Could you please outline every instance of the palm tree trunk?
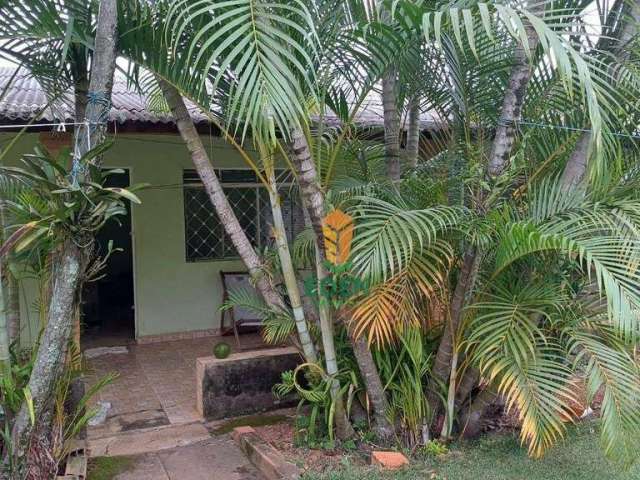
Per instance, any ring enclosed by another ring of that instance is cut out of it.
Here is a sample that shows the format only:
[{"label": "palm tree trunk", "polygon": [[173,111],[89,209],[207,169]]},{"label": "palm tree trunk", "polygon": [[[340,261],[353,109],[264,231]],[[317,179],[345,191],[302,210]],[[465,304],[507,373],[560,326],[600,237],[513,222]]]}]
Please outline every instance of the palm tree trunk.
[{"label": "palm tree trunk", "polygon": [[481,432],[483,417],[488,407],[492,405],[497,396],[497,394],[491,386],[487,386],[484,390],[481,391],[468,408],[461,416],[460,421],[461,429],[461,433],[464,438],[470,439],[478,436]]},{"label": "palm tree trunk", "polygon": [[478,384],[480,377],[479,370],[469,364],[465,370],[463,375],[458,384],[456,394],[456,409],[460,410],[461,406],[468,400],[473,390]]},{"label": "palm tree trunk", "polygon": [[168,105],[171,110],[182,138],[186,145],[195,167],[213,206],[221,222],[249,273],[257,289],[268,305],[280,308],[284,307],[284,303],[281,297],[264,273],[263,264],[242,228],[230,205],[186,107],[183,98],[175,87],[157,76],[158,81]]},{"label": "palm tree trunk", "polygon": [[420,126],[420,98],[417,96],[410,100],[409,106],[407,131],[406,152],[406,156],[408,164],[411,168],[415,168],[417,165],[419,154]]},{"label": "palm tree trunk", "polygon": [[295,169],[300,190],[304,205],[309,217],[310,226],[312,227],[322,260],[324,262],[324,245],[323,222],[325,212],[324,209],[324,194],[321,188],[317,172],[307,140],[302,130],[296,127],[291,130],[292,146],[293,153],[292,162]]},{"label": "palm tree trunk", "polygon": [[[291,159],[296,174],[305,212],[305,221],[309,223],[314,232],[317,280],[319,285],[327,274],[324,264],[326,259],[325,254],[323,227],[324,211],[324,198],[317,172],[306,137],[300,128],[295,127],[290,130],[293,154]],[[320,327],[327,374],[334,377],[338,372],[336,353],[334,342],[333,321],[330,307],[325,299],[320,298],[319,307]],[[339,438],[344,439],[351,437],[355,433],[347,416],[343,400],[339,394],[340,384],[335,378],[331,386],[331,392],[335,407],[336,432]]]},{"label": "palm tree trunk", "polygon": [[[320,327],[327,374],[333,378],[331,385],[331,391],[332,401],[334,401],[336,433],[339,439],[344,440],[353,436],[355,432],[349,420],[342,396],[340,394],[340,386],[339,381],[335,378],[338,373],[338,367],[336,351],[334,341],[334,336],[333,321],[329,304],[327,299],[320,297],[319,302]],[[324,260],[324,253],[316,242],[316,268],[318,288],[326,277],[327,272],[323,264]]]},{"label": "palm tree trunk", "polygon": [[[490,176],[495,178],[501,174],[508,165],[512,148],[515,141],[517,124],[520,120],[528,83],[533,72],[533,68],[530,64],[523,46],[519,44],[515,50],[513,63],[508,84],[504,96],[500,115],[493,142],[488,164],[488,172]],[[529,49],[534,55],[539,43],[539,39],[532,24],[526,23],[525,28]],[[539,13],[544,4],[532,6],[533,13]]]},{"label": "palm tree trunk", "polygon": [[[561,176],[561,184],[563,189],[568,190],[578,187],[585,180],[591,148],[590,149],[592,137],[591,132],[583,132],[578,139],[575,147],[566,164]],[[622,19],[623,25],[619,32],[617,41],[608,37],[602,37],[597,41],[596,49],[601,49],[601,44],[604,39],[612,43],[611,53],[613,58],[617,59],[616,64],[624,61],[628,58],[631,51],[629,48],[629,42],[636,37],[640,20],[640,0],[637,0],[628,6],[629,10],[628,15]]]},{"label": "palm tree trunk", "polygon": [[355,357],[364,382],[368,398],[371,404],[375,423],[374,430],[378,438],[383,444],[387,444],[391,443],[395,432],[393,427],[387,417],[389,406],[381,379],[365,336],[355,337],[350,329],[349,333]]},{"label": "palm tree trunk", "polygon": [[577,140],[576,145],[569,158],[562,173],[560,180],[563,190],[570,190],[576,187],[582,183],[585,177],[589,156],[591,140],[591,133],[584,131]]},{"label": "palm tree trunk", "polygon": [[[0,311],[5,317],[4,321],[9,344],[13,343],[20,344],[20,309],[19,292],[17,280],[8,267],[9,267],[10,258],[5,258],[3,262],[0,262],[0,286],[3,296],[2,300],[3,304]],[[0,208],[0,237],[3,244],[6,236],[5,234],[7,221],[4,208]],[[0,331],[0,336],[4,335]]]},{"label": "palm tree trunk", "polygon": [[273,168],[269,168],[268,178],[270,185],[269,195],[272,211],[274,236],[283,275],[302,349],[307,362],[317,363],[317,358],[316,349],[309,332],[302,303],[302,300],[288,244],[277,187],[275,175]]},{"label": "palm tree trunk", "polygon": [[387,173],[392,182],[399,182],[401,175],[400,148],[400,141],[399,134],[400,122],[396,96],[397,80],[397,73],[395,67],[391,66],[382,78],[382,92],[383,114],[386,166],[387,164]]},{"label": "palm tree trunk", "polygon": [[[501,110],[500,121],[497,127],[487,166],[487,170],[490,177],[494,178],[500,175],[508,165],[512,148],[515,141],[517,123],[520,119],[528,83],[534,70],[529,63],[523,46],[519,45],[515,50],[514,59],[508,84],[504,94]],[[467,298],[474,286],[479,266],[479,254],[475,247],[468,247],[463,258],[463,263],[451,303],[449,322],[446,323],[442,339],[439,346],[433,369],[433,375],[436,384],[431,389],[429,401],[434,411],[439,410],[438,398],[433,389],[438,388],[438,384],[446,384],[451,371],[451,361],[453,357],[454,337],[457,333],[462,317]],[[526,23],[525,28],[529,48],[531,52],[535,52],[539,43],[539,39],[532,25]],[[544,3],[533,7],[534,13],[544,7]]]},{"label": "palm tree trunk", "polygon": [[2,281],[0,281],[0,375],[4,375],[9,371],[11,366],[10,347],[10,338],[6,312],[5,309],[4,286]]},{"label": "palm tree trunk", "polygon": [[21,328],[20,319],[20,302],[18,281],[9,269],[5,268],[3,272],[3,277],[5,280],[5,284],[3,285],[4,301],[8,331],[9,341],[18,345],[20,345]]},{"label": "palm tree trunk", "polygon": [[73,330],[73,316],[84,270],[86,266],[86,257],[78,246],[71,240],[66,240],[56,255],[58,259],[53,277],[53,290],[49,307],[48,320],[41,342],[28,386],[33,398],[33,406],[35,413],[36,425],[31,425],[27,406],[23,405],[15,421],[13,432],[15,454],[18,459],[22,458],[27,452],[31,430],[42,431],[46,426],[37,425],[41,417],[46,416],[56,380],[62,374],[68,346]]},{"label": "palm tree trunk", "polygon": [[445,326],[436,356],[432,370],[432,376],[435,381],[428,391],[429,402],[434,413],[440,410],[440,397],[437,390],[446,384],[450,375],[455,345],[455,336],[461,323],[468,292],[472,289],[477,273],[480,256],[474,247],[470,247],[464,256],[457,283],[451,301],[448,321],[445,322]]},{"label": "palm tree trunk", "polygon": [[[28,387],[32,397],[36,423],[32,426],[30,421],[29,406],[23,404],[14,424],[12,435],[13,439],[16,464],[20,465],[28,451],[31,432],[35,431],[41,434],[49,430],[46,420],[51,417],[46,413],[50,408],[56,381],[63,369],[68,344],[71,338],[75,311],[84,273],[92,253],[92,238],[82,239],[90,247],[80,249],[73,239],[67,239],[62,243],[53,277],[53,288],[45,331],[35,360]],[[107,125],[103,120],[109,112],[116,53],[117,0],[101,0],[98,12],[90,88],[93,100],[86,107],[86,118],[92,123],[89,129],[89,134],[76,134],[76,148],[74,159],[75,174],[82,176],[87,167],[81,164],[81,158],[90,148],[103,143]],[[100,158],[95,160],[99,167]]]}]

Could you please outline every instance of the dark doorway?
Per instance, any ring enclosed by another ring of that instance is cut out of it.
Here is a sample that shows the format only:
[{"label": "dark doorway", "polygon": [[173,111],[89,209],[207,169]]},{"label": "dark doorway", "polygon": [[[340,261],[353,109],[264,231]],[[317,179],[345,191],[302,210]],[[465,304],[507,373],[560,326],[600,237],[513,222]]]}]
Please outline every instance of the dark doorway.
[{"label": "dark doorway", "polygon": [[[108,245],[112,240],[114,251],[100,274],[101,278],[86,285],[83,294],[83,336],[82,343],[84,348],[123,345],[133,342],[135,335],[135,325],[131,220],[130,206],[127,201],[127,215],[113,219],[106,223],[97,236],[98,255],[102,257],[108,252]],[[130,182],[129,171],[125,169],[124,173],[113,174],[108,177],[105,186],[127,188]]]}]

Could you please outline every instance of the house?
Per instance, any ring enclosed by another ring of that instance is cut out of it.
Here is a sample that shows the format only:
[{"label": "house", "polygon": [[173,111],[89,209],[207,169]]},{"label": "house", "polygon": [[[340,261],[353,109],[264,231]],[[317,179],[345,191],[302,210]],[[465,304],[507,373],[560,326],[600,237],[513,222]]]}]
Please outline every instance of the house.
[{"label": "house", "polygon": [[[243,268],[200,184],[186,149],[169,114],[150,110],[146,97],[128,86],[124,79],[117,78],[114,85],[109,122],[110,133],[115,140],[113,147],[106,153],[105,167],[120,167],[126,172],[112,178],[114,185],[148,183],[150,187],[139,193],[143,204],[132,206],[128,219],[107,226],[100,236],[103,249],[108,238],[124,251],[113,255],[104,279],[86,289],[84,318],[88,333],[98,337],[98,342],[115,343],[134,340],[140,343],[213,335],[219,332],[221,315],[219,309],[223,298],[220,271],[239,271]],[[42,112],[24,136],[14,146],[5,162],[17,164],[20,154],[30,152],[39,141],[53,151],[70,144],[73,126],[62,125],[73,122],[73,97],[69,94],[50,104],[40,85],[25,72],[19,72],[10,84],[14,68],[0,68],[0,92],[7,92],[0,100],[0,148],[5,148],[14,136],[18,125],[26,123]],[[255,174],[236,151],[223,140],[195,106],[189,105],[190,111],[240,221],[259,249],[269,242],[269,209],[265,201],[265,193]],[[33,341],[38,332],[38,315],[33,306],[37,293],[36,281],[26,277],[20,279],[23,323],[22,336],[26,342]],[[382,106],[378,97],[373,95],[356,119],[359,125],[376,128],[382,126]],[[296,200],[289,197],[284,208],[286,219],[295,230],[300,221]],[[427,114],[422,120],[424,129],[434,123]],[[327,116],[327,122],[338,123],[336,118]],[[289,173],[283,170],[284,186]]]}]

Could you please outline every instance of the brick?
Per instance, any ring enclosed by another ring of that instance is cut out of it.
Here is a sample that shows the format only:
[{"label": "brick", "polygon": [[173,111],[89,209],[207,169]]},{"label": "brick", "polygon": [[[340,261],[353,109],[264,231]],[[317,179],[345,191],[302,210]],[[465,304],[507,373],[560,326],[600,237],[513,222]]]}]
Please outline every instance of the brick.
[{"label": "brick", "polygon": [[[256,468],[266,480],[299,480],[301,477],[300,469],[295,465],[288,462],[278,450],[259,436],[251,427],[238,427],[233,431],[234,439],[249,460]],[[236,431],[244,428],[247,433],[235,436]]]},{"label": "brick", "polygon": [[394,470],[402,468],[408,465],[409,463],[408,459],[400,452],[381,451],[373,451],[371,455],[371,464],[379,467],[384,470]]},{"label": "brick", "polygon": [[254,429],[250,426],[242,426],[234,428],[231,434],[234,441],[239,442],[241,437],[252,433],[256,433]]}]

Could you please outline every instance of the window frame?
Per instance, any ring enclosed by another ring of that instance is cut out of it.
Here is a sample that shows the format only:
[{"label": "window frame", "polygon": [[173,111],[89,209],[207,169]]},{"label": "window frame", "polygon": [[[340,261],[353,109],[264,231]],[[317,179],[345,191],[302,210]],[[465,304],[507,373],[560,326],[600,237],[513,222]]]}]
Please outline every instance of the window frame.
[{"label": "window frame", "polygon": [[[270,203],[266,194],[266,186],[257,180],[257,176],[252,168],[216,168],[216,173],[224,192],[228,194],[227,189],[251,189],[255,191],[255,199],[252,203],[255,214],[253,222],[255,229],[254,237],[257,241],[251,245],[260,250],[266,245],[262,245],[262,230],[264,223],[262,212],[265,197],[267,207],[270,208]],[[183,169],[183,180],[182,184],[183,196],[183,215],[184,223],[183,234],[184,256],[186,263],[217,262],[236,261],[240,259],[235,248],[231,245],[234,254],[227,256],[214,256],[190,257],[188,239],[189,233],[187,203],[187,189],[197,189],[204,192],[204,186],[199,178],[195,169]],[[279,190],[293,187],[292,175],[286,169],[276,169],[276,178],[287,180],[277,183]],[[253,173],[254,181],[224,181],[225,173],[229,174],[231,172]],[[230,241],[213,206],[211,206],[216,222],[222,227],[223,236],[221,242]],[[226,250],[227,246],[223,245],[222,250]]]}]

